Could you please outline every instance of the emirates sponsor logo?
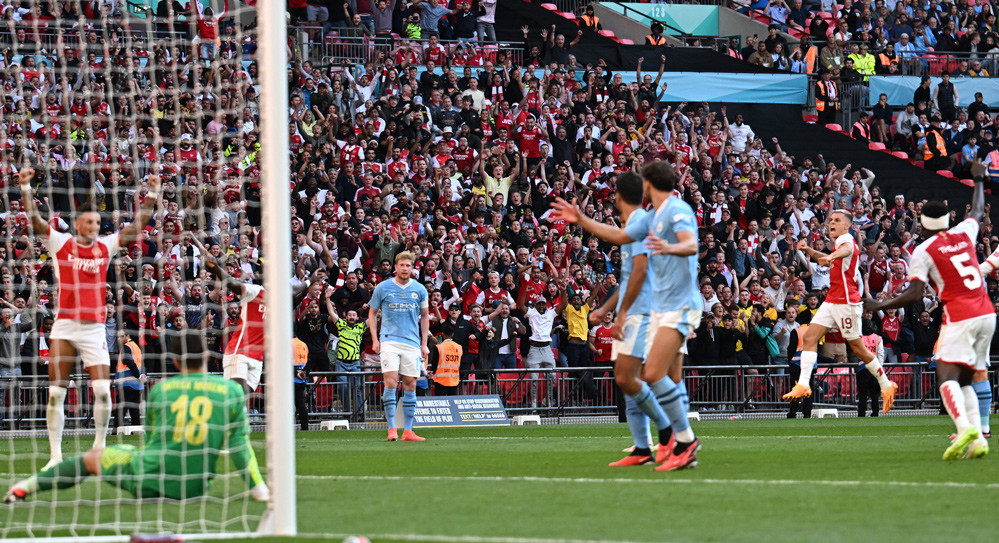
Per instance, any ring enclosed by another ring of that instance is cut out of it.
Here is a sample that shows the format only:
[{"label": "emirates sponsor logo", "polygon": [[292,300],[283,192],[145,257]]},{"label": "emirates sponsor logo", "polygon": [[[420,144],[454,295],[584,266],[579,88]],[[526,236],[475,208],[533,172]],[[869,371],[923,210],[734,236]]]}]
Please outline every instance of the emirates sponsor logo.
[{"label": "emirates sponsor logo", "polygon": [[961,252],[969,246],[967,241],[963,241],[957,244],[941,247],[939,250],[942,254]]},{"label": "emirates sponsor logo", "polygon": [[68,257],[68,262],[70,262],[74,271],[80,271],[88,273],[97,273],[108,267],[108,259],[104,258],[80,258],[70,254]]}]

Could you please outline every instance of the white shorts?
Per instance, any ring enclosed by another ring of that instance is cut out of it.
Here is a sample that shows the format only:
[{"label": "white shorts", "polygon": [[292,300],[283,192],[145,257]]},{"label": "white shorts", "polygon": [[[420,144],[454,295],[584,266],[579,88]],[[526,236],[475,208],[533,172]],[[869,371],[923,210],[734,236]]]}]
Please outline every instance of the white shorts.
[{"label": "white shorts", "polygon": [[398,372],[400,375],[419,378],[421,374],[422,362],[422,355],[420,347],[414,347],[396,342],[382,342],[381,345],[380,357],[382,372]]},{"label": "white shorts", "polygon": [[70,319],[57,319],[53,324],[50,339],[57,339],[69,341],[77,351],[83,363],[84,368],[102,365],[107,366],[109,362],[108,347],[106,337],[106,329],[104,324]]},{"label": "white shorts", "polygon": [[240,379],[245,381],[251,390],[256,390],[260,382],[263,364],[261,361],[255,360],[244,355],[232,354],[223,356],[223,374],[226,379]]},{"label": "white shorts", "polygon": [[646,348],[650,319],[648,315],[625,315],[624,338],[623,340],[614,339],[612,346],[611,356],[612,360],[616,360],[620,354],[644,360],[646,353]]},{"label": "white shorts", "polygon": [[961,321],[941,325],[939,337],[935,351],[935,355],[938,361],[963,365],[977,371],[985,370],[988,366],[991,340],[996,329],[996,316],[991,314]]},{"label": "white shorts", "polygon": [[[683,309],[665,312],[652,311],[650,317],[649,331],[644,351],[644,358],[648,358],[655,336],[659,329],[665,327],[677,330],[685,339],[690,337],[699,326],[703,312],[701,308],[690,309],[686,308]],[[685,341],[680,346],[680,352],[685,352]]]},{"label": "white shorts", "polygon": [[863,308],[861,304],[842,304],[825,302],[821,304],[810,323],[838,330],[845,340],[849,341],[861,338],[861,324]]}]

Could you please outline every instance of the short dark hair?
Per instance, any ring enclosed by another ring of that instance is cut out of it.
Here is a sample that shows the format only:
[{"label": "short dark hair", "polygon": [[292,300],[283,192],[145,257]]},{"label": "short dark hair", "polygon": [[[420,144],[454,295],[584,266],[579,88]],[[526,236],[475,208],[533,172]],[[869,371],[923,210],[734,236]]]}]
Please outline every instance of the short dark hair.
[{"label": "short dark hair", "polygon": [[669,192],[674,190],[676,185],[676,177],[672,167],[669,163],[661,160],[657,160],[645,166],[642,170],[642,177],[652,185],[656,189],[665,192]]},{"label": "short dark hair", "polygon": [[940,218],[950,213],[948,205],[940,201],[932,200],[923,205],[921,213],[931,218]]},{"label": "short dark hair", "polygon": [[207,351],[205,341],[205,336],[198,330],[188,329],[184,329],[175,332],[171,344],[170,352],[172,358],[178,366],[188,370],[195,370],[202,367],[206,362],[206,357]]},{"label": "short dark hair", "polygon": [[89,198],[84,202],[76,207],[74,216],[79,216],[85,213],[100,213],[96,202],[93,198]]},{"label": "short dark hair", "polygon": [[441,335],[448,338],[452,337],[454,333],[454,329],[452,325],[444,323],[439,327],[439,331]]},{"label": "short dark hair", "polygon": [[641,177],[632,171],[628,171],[621,174],[617,177],[617,192],[623,201],[631,205],[641,206],[643,198],[643,182]]}]

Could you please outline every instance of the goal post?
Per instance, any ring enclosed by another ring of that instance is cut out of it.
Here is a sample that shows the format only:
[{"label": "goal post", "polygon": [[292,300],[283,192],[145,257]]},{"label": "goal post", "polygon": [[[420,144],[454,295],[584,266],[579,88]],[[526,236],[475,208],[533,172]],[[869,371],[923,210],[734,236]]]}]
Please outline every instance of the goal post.
[{"label": "goal post", "polygon": [[285,0],[260,0],[258,7],[260,47],[259,63],[261,76],[262,194],[262,223],[265,255],[275,255],[264,259],[267,306],[266,323],[266,357],[272,368],[287,368],[287,371],[268,371],[267,410],[268,471],[272,484],[271,517],[263,529],[273,535],[290,536],[297,534],[296,507],[294,406],[292,371],[288,368],[292,354],[292,315],[290,212],[289,173],[290,169],[288,125],[289,121],[287,77],[288,55]]}]

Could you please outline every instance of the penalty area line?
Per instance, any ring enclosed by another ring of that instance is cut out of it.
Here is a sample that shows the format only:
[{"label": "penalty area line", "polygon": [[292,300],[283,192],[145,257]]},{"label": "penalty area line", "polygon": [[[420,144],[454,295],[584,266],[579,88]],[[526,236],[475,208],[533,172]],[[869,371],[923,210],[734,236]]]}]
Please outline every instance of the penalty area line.
[{"label": "penalty area line", "polygon": [[712,479],[674,478],[666,477],[659,479],[619,478],[574,478],[515,476],[403,476],[353,475],[298,475],[297,480],[360,481],[435,481],[458,482],[533,482],[563,484],[687,484],[776,486],[797,485],[843,487],[884,486],[899,487],[977,489],[999,490],[999,483],[980,483],[937,481],[862,481],[840,480],[746,479]]}]

